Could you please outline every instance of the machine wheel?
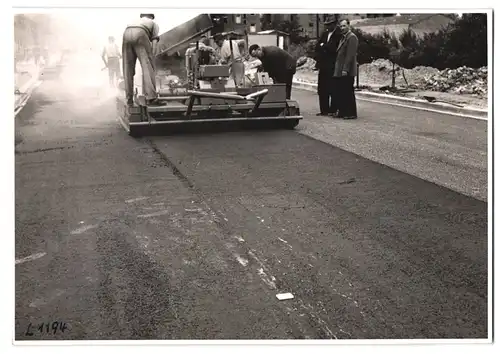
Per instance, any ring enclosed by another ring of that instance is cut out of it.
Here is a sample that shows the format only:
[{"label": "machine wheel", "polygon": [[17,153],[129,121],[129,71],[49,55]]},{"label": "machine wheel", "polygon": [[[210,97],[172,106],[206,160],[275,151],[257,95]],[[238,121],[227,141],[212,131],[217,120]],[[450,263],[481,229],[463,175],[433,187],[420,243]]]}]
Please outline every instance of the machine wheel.
[{"label": "machine wheel", "polygon": [[297,119],[293,119],[295,120],[290,120],[287,125],[287,129],[293,130],[299,123],[299,120]]},{"label": "machine wheel", "polygon": [[137,132],[135,132],[131,130],[128,135],[133,138],[140,138],[141,136],[141,134]]}]

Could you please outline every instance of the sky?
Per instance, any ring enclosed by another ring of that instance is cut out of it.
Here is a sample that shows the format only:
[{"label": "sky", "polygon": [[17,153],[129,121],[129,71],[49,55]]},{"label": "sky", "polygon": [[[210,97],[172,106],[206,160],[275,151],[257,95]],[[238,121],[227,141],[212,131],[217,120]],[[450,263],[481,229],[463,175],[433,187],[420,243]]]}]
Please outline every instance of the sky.
[{"label": "sky", "polygon": [[[66,39],[63,33],[57,36],[66,40],[78,41],[86,38],[90,39],[97,45],[101,46],[107,42],[107,38],[111,35],[115,37],[118,43],[121,43],[121,39],[124,30],[128,24],[139,18],[141,11],[137,9],[79,9],[69,10],[53,10],[48,12],[64,20],[60,23],[61,33],[68,25],[75,29],[77,34],[73,31],[66,31],[73,33]],[[155,15],[155,20],[158,24],[160,28],[160,34],[165,32],[199,15],[200,11],[196,9],[156,9],[152,11]]]},{"label": "sky", "polygon": [[[106,10],[94,9],[92,10],[86,10],[84,16],[78,16],[78,20],[76,24],[86,29],[94,32],[94,34],[107,38],[108,33],[118,38],[122,35],[127,24],[139,18],[140,12],[135,9],[122,9]],[[158,24],[160,28],[160,33],[164,33],[170,29],[185,22],[199,14],[198,10],[157,10],[153,12],[155,15],[155,20]],[[103,24],[98,27],[89,28],[88,23],[96,23]]]}]

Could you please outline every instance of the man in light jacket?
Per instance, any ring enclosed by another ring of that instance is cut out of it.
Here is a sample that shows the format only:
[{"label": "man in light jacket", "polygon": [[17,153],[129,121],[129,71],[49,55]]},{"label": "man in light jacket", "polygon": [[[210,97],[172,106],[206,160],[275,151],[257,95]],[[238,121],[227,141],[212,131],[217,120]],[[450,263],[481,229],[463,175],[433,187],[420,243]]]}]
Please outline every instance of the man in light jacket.
[{"label": "man in light jacket", "polygon": [[216,49],[216,55],[218,59],[220,64],[229,65],[231,74],[237,86],[242,86],[244,78],[244,70],[243,57],[240,52],[239,41],[235,40],[224,39],[224,36],[221,34],[214,35],[214,40],[217,47]]},{"label": "man in light jacket", "polygon": [[139,60],[142,69],[143,81],[143,91],[148,105],[155,105],[159,104],[156,88],[156,75],[154,67],[154,52],[155,46],[159,39],[159,26],[154,22],[155,14],[141,14],[140,19],[136,22],[128,25],[124,32],[122,45],[123,69],[126,98],[129,105],[133,105],[133,97],[135,68],[137,59]]},{"label": "man in light jacket", "polygon": [[337,50],[337,54],[334,72],[334,77],[337,82],[339,97],[338,117],[346,119],[357,119],[357,114],[356,101],[354,91],[354,79],[357,74],[357,61],[358,39],[356,35],[351,32],[349,20],[344,19],[339,22],[339,26],[342,34]]}]

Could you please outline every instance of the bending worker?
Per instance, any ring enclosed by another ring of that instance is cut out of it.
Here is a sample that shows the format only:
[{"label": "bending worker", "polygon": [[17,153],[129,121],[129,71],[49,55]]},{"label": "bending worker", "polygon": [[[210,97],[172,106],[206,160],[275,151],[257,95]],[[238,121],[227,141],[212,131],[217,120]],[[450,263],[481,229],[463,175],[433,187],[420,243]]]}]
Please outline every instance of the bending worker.
[{"label": "bending worker", "polygon": [[139,60],[142,69],[143,79],[143,91],[148,105],[159,104],[156,88],[156,75],[154,67],[154,54],[156,45],[159,39],[159,27],[154,21],[155,17],[154,14],[141,14],[140,18],[137,22],[127,26],[124,32],[122,45],[123,61],[123,70],[125,85],[125,89],[127,104],[132,105],[133,101],[134,78],[136,61]]},{"label": "bending worker", "polygon": [[296,60],[286,51],[276,46],[266,46],[260,47],[256,44],[252,44],[249,49],[249,54],[253,57],[258,58],[261,62],[263,71],[267,72],[270,78],[272,78],[275,83],[282,83],[286,84],[286,98],[291,99],[291,92],[293,77],[296,71]]}]

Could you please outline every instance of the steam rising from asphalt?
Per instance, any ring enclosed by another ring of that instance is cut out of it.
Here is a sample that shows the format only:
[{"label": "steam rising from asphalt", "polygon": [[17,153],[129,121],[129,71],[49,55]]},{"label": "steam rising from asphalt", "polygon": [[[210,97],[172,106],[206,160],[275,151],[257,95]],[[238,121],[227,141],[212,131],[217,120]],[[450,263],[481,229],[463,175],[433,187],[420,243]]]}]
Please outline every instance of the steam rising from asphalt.
[{"label": "steam rising from asphalt", "polygon": [[[74,11],[35,13],[24,13],[16,18],[23,18],[15,28],[16,42],[28,47],[33,45],[33,40],[28,36],[34,31],[29,29],[29,23],[42,23],[43,32],[38,30],[37,37],[38,44],[49,49],[50,59],[48,65],[55,65],[64,51],[68,51],[60,77],[43,86],[48,96],[55,100],[61,99],[75,101],[74,107],[75,113],[86,113],[114,100],[119,91],[109,87],[108,74],[107,69],[103,70],[104,66],[101,55],[104,46],[107,42],[108,36],[114,36],[116,44],[121,48],[121,36],[127,24],[136,19],[141,11],[137,9],[129,10],[80,9]],[[197,16],[197,10],[155,10],[156,21],[159,25],[161,34],[174,27]],[[140,85],[140,66],[137,62],[135,83]],[[24,21],[25,30],[20,30]]]},{"label": "steam rising from asphalt", "polygon": [[69,57],[63,68],[58,82],[59,86],[58,90],[63,90],[65,98],[75,102],[73,109],[82,113],[88,112],[96,109],[104,104],[109,103],[117,96],[117,89],[109,87],[108,70],[100,70],[105,66],[100,57],[102,51],[95,49],[89,49],[87,50],[82,50]]}]

